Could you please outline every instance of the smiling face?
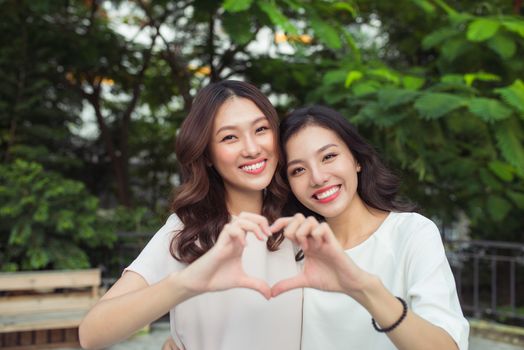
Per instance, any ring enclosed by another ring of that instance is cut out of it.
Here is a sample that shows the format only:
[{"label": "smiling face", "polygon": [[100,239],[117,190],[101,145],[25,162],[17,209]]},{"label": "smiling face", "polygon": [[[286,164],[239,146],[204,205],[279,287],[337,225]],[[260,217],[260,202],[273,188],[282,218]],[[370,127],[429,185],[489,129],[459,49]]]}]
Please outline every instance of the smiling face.
[{"label": "smiling face", "polygon": [[360,170],[360,166],[345,143],[332,130],[312,124],[304,127],[295,134],[286,142],[285,149],[288,158],[287,169],[287,174],[291,189],[298,200],[309,209],[327,218],[335,218],[349,210],[354,203],[361,201],[357,193],[358,178],[357,174]]},{"label": "smiling face", "polygon": [[226,191],[229,197],[239,192],[261,191],[269,185],[277,167],[278,159],[275,141],[275,135],[266,116],[251,100],[234,96],[222,103],[214,120],[209,148],[210,161],[223,180]]}]

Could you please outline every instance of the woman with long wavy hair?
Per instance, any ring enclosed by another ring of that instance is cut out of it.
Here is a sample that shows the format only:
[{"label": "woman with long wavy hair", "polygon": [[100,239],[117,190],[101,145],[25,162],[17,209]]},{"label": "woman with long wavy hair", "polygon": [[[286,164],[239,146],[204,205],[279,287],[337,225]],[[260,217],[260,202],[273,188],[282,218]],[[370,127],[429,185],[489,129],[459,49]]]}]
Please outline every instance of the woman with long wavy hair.
[{"label": "woman with long wavy hair", "polygon": [[296,349],[300,348],[301,304],[302,293],[298,291],[270,300],[272,283],[298,273],[292,244],[281,235],[270,233],[269,222],[279,218],[286,194],[286,189],[278,171],[281,162],[278,145],[278,119],[276,111],[267,98],[252,85],[237,81],[223,81],[206,86],[196,96],[189,114],[181,126],[176,143],[176,155],[181,167],[181,184],[176,191],[172,207],[173,213],[140,254],[125,270],[122,276],[85,317],[79,329],[80,343],[85,348],[101,348],[122,340],[166,313],[170,312],[172,347],[183,349]]},{"label": "woman with long wavy hair", "polygon": [[431,220],[411,211],[413,207],[398,200],[398,179],[382,162],[371,145],[361,137],[342,115],[327,107],[313,106],[294,111],[281,123],[281,146],[285,151],[285,167],[281,168],[291,187],[290,214],[298,213],[291,217],[277,219],[271,228],[275,233],[283,229],[285,236],[302,248],[304,259],[302,273],[278,283],[272,289],[272,296],[297,288],[304,288],[302,349],[446,349],[468,350],[468,323],[461,311],[454,280],[437,227]]}]

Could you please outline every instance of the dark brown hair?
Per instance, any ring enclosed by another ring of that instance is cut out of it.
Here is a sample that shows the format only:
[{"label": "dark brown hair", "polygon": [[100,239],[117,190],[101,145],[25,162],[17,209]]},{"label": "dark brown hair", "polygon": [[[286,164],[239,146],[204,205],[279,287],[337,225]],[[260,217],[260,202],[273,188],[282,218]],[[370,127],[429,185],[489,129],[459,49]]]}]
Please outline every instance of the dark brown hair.
[{"label": "dark brown hair", "polygon": [[[227,209],[225,188],[221,177],[215,169],[208,166],[208,147],[216,114],[224,102],[234,96],[249,99],[260,109],[267,118],[270,126],[275,136],[275,148],[278,153],[278,115],[270,101],[253,85],[239,81],[227,80],[211,84],[199,91],[194,100],[190,111],[179,131],[176,141],[176,156],[181,168],[181,184],[175,191],[172,209],[182,221],[184,228],[176,234],[171,243],[170,251],[174,258],[185,263],[190,263],[206,253],[215,243],[222,228],[230,219],[230,215]],[[282,165],[282,157],[279,153],[277,169],[270,184],[264,192],[262,208],[262,213],[270,222],[279,217],[287,194],[287,187],[279,172]],[[268,249],[272,251],[277,250],[284,237],[280,234],[272,236],[267,242]]]},{"label": "dark brown hair", "polygon": [[[335,132],[348,148],[361,167],[361,171],[357,174],[358,178],[357,193],[366,205],[373,208],[385,211],[405,212],[414,210],[415,206],[409,203],[398,200],[398,193],[400,181],[383,163],[375,150],[340,113],[327,107],[316,105],[299,109],[291,113],[282,122],[280,126],[280,146],[286,162],[285,146],[291,137],[307,126],[318,126]],[[290,191],[285,210],[287,216],[301,211],[304,215],[312,215],[323,222],[324,218],[302,205]],[[283,178],[287,179],[286,168],[282,166],[281,171]]]}]

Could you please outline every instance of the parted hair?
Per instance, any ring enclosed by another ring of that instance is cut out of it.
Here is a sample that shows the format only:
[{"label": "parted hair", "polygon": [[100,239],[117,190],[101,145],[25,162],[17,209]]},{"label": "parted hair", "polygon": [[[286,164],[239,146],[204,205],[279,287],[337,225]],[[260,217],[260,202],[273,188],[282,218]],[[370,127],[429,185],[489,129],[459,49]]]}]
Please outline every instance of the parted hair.
[{"label": "parted hair", "polygon": [[[282,122],[280,126],[280,147],[287,164],[287,156],[284,151],[287,141],[306,126],[318,126],[333,131],[346,145],[358,163],[361,167],[361,171],[357,173],[358,182],[357,191],[359,196],[367,206],[384,211],[406,212],[414,210],[415,206],[398,198],[400,181],[398,177],[384,165],[377,152],[339,112],[324,106],[316,105],[298,109],[289,114]],[[300,203],[290,191],[284,211],[288,216],[300,211],[305,215],[312,215],[320,220],[324,220],[324,218],[310,210]],[[288,181],[285,166],[281,168],[281,176]]]},{"label": "parted hair", "polygon": [[[208,150],[215,118],[220,107],[229,99],[235,97],[250,99],[265,115],[275,136],[275,149],[279,149],[277,144],[279,136],[278,129],[278,115],[270,101],[254,86],[245,82],[229,80],[209,84],[197,93],[189,113],[182,124],[176,139],[175,151],[181,172],[181,183],[175,190],[171,208],[178,216],[184,225],[183,229],[176,233],[171,241],[170,250],[172,256],[180,262],[191,263],[207,252],[215,243],[222,229],[231,217],[227,209],[224,181],[214,167],[210,166]],[[272,180],[264,192],[262,214],[271,222],[280,216],[288,191],[284,181],[281,176],[282,157],[280,153],[277,168]],[[271,252],[277,250],[283,239],[282,233],[268,238],[267,247]]]}]

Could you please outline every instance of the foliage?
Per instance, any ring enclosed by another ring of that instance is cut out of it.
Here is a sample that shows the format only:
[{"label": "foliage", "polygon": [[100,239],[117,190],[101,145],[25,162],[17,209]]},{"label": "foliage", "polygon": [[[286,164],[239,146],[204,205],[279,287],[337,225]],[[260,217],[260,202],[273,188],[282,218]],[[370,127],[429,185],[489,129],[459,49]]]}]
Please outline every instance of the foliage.
[{"label": "foliage", "polygon": [[40,164],[17,160],[10,165],[0,165],[0,227],[1,233],[0,248],[0,265],[2,270],[7,271],[44,269],[45,268],[70,269],[89,267],[90,263],[84,248],[96,248],[102,246],[111,246],[116,238],[114,231],[97,216],[98,200],[89,194],[82,183],[65,179],[56,173],[44,171]]},{"label": "foliage", "polygon": [[[519,16],[487,14],[480,16],[446,7],[444,15],[434,8],[430,11],[418,11],[415,29],[424,29],[426,25],[418,25],[423,21],[430,24],[422,37],[422,52],[416,44],[411,47],[412,52],[424,65],[407,65],[403,55],[409,54],[409,49],[402,45],[403,53],[396,58],[382,57],[380,51],[375,55],[382,61],[361,63],[342,54],[340,60],[329,60],[331,67],[323,76],[322,83],[310,93],[306,100],[334,105],[360,127],[395,167],[402,169],[408,195],[417,201],[428,214],[438,217],[445,223],[452,223],[461,212],[467,214],[473,235],[489,239],[522,240],[524,226],[521,219],[524,189],[524,113],[524,91],[521,79],[524,75],[524,64],[521,59],[524,49],[524,20]],[[373,13],[390,25],[402,22],[403,13],[397,11],[398,17],[380,12],[379,6]],[[393,50],[399,43],[390,39],[386,44],[388,50]]]},{"label": "foliage", "polygon": [[0,240],[0,270],[7,271],[49,269],[76,269],[103,264],[108,269],[113,265],[115,256],[112,252],[119,243],[117,233],[125,231],[132,232],[152,231],[158,224],[159,220],[143,207],[138,207],[132,210],[121,207],[105,210],[99,208],[98,199],[87,192],[85,187],[81,182],[65,179],[55,172],[45,171],[39,163],[17,160],[9,165],[0,165]]}]

